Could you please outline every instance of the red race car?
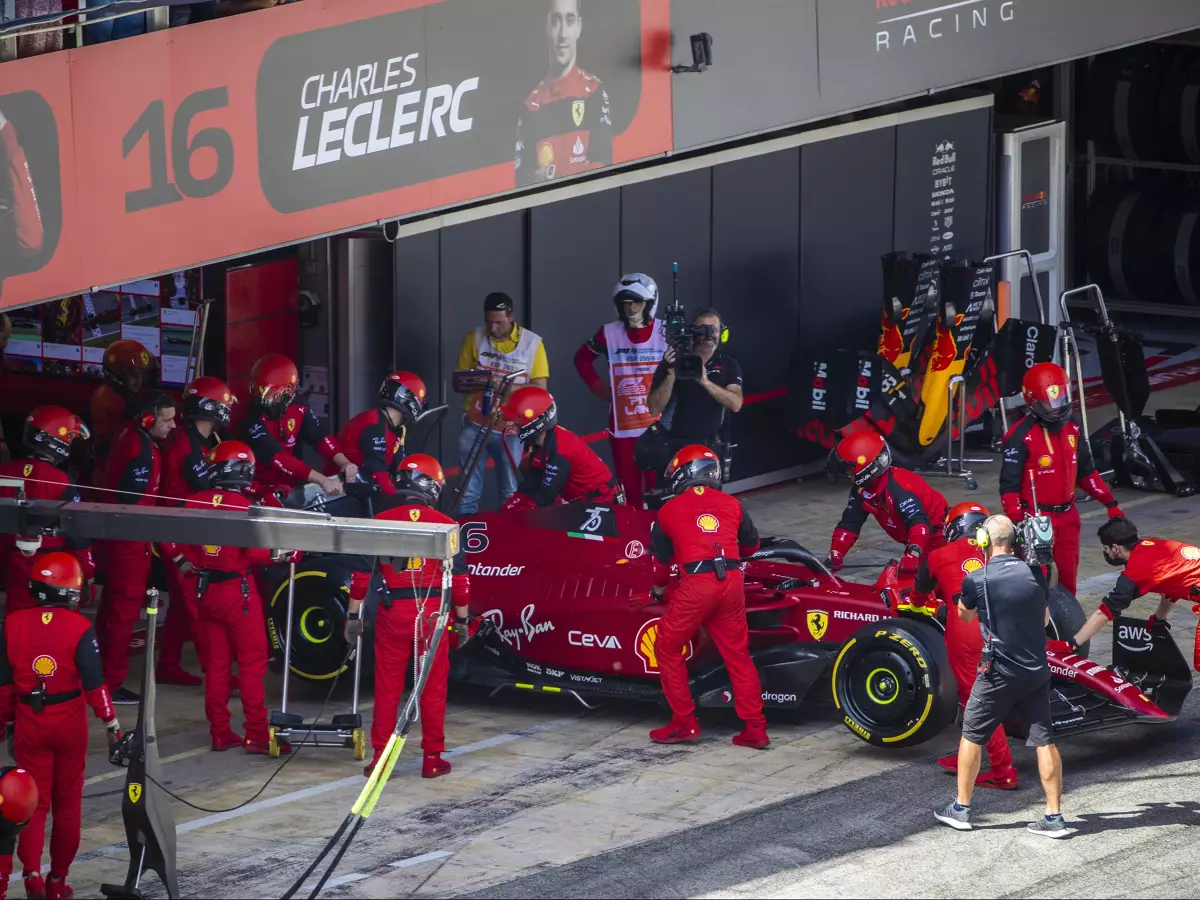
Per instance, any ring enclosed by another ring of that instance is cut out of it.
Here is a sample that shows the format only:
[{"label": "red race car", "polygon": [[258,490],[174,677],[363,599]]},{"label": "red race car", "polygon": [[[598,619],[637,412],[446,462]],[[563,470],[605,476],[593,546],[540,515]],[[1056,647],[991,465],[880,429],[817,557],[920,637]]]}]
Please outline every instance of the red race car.
[{"label": "red race car", "polygon": [[[650,580],[649,533],[653,512],[582,502],[529,511],[478,514],[461,523],[461,537],[472,575],[472,610],[479,628],[463,652],[455,654],[452,673],[458,680],[504,689],[571,695],[587,706],[598,697],[661,701],[655,640],[662,607],[648,604]],[[944,610],[936,617],[896,612],[903,588],[889,566],[874,586],[847,582],[833,575],[811,554],[793,542],[771,539],[744,565],[751,646],[768,707],[794,708],[805,702],[832,700],[850,731],[871,744],[888,747],[914,746],[935,736],[955,719],[958,698],[943,639]],[[1053,715],[1057,734],[1066,736],[1125,724],[1174,722],[1191,687],[1191,671],[1165,628],[1147,629],[1145,620],[1117,620],[1114,629],[1114,667],[1106,668],[1081,655],[1049,655],[1054,680]],[[304,679],[323,680],[334,676],[345,660],[343,597],[351,560],[328,557],[306,562],[297,574],[291,670]],[[732,706],[730,683],[716,650],[703,634],[686,648],[693,692],[700,707]],[[1051,637],[1072,635],[1085,620],[1076,598],[1056,587],[1051,596]],[[277,646],[285,624],[286,583],[269,592],[271,634]]]}]

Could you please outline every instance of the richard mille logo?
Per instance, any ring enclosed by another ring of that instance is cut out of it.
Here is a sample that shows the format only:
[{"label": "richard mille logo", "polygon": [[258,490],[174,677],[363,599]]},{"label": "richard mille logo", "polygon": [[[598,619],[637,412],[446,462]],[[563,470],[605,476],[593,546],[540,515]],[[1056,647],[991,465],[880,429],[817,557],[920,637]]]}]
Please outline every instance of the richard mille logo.
[{"label": "richard mille logo", "polygon": [[956,2],[942,3],[928,9],[910,9],[923,0],[875,0],[875,10],[886,13],[886,17],[878,20],[875,38],[876,52],[882,52],[901,47],[916,46],[972,32],[980,32],[993,26],[1014,21],[1016,4],[1015,0],[960,0]]}]

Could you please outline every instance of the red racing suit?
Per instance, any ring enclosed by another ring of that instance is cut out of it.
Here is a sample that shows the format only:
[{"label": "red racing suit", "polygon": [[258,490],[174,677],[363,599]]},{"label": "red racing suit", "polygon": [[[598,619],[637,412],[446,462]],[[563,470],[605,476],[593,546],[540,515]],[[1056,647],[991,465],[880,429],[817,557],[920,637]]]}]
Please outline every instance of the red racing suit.
[{"label": "red racing suit", "polygon": [[[977,616],[967,623],[959,616],[958,602],[965,576],[985,565],[984,555],[971,538],[964,537],[931,551],[918,568],[914,584],[914,600],[926,600],[934,592],[946,606],[945,640],[951,668],[958,686],[960,706],[965,707],[977,677],[984,642]],[[1012,769],[1012,758],[1004,729],[1000,725],[988,741],[986,747],[991,770]]]},{"label": "red racing suit", "polygon": [[[196,599],[197,616],[193,629],[204,668],[205,711],[213,738],[225,737],[232,732],[229,708],[233,662],[237,662],[239,691],[245,722],[245,739],[265,746],[268,742],[268,716],[265,691],[268,651],[263,605],[251,568],[271,564],[270,549],[217,546],[165,545],[172,556],[181,552],[197,571],[181,576]],[[187,497],[186,508],[244,511],[251,507],[250,500],[231,490],[209,489]]]},{"label": "red racing suit", "polygon": [[[165,506],[181,506],[187,498],[209,487],[209,469],[206,456],[219,442],[215,431],[207,438],[203,437],[192,423],[186,423],[171,432],[163,448],[162,482],[160,503]],[[186,585],[177,567],[168,561],[172,558],[164,552],[166,577],[171,601],[162,633],[159,666],[176,667],[180,665],[184,643],[193,638],[192,629],[196,615],[194,590]]]},{"label": "red racing suit", "polygon": [[[1193,593],[1200,584],[1200,547],[1171,540],[1151,538],[1141,540],[1132,550],[1122,573],[1100,607],[1110,620],[1123,613],[1135,599],[1148,593],[1158,593],[1174,601],[1182,600],[1196,602],[1197,596]],[[1200,672],[1200,625],[1198,625],[1194,654],[1194,667]]]},{"label": "red racing suit", "polygon": [[612,124],[610,104],[607,92],[599,79],[575,66],[563,77],[544,79],[526,99],[518,121],[516,151],[514,163],[517,186],[526,186],[539,181],[574,175],[612,164]]},{"label": "red racing suit", "polygon": [[[15,763],[31,772],[38,785],[39,799],[35,814],[19,838],[18,855],[26,872],[40,872],[47,812],[53,812],[50,846],[50,877],[65,878],[80,844],[81,810],[88,741],[87,708],[90,704],[95,716],[106,723],[116,718],[111,699],[103,681],[97,641],[86,617],[63,608],[43,607],[18,611],[6,619],[4,631],[5,653],[0,663],[0,722],[15,723]],[[6,877],[11,870],[11,857],[0,860],[0,872]],[[45,693],[39,708],[32,694],[39,689]]]},{"label": "red racing suit", "polygon": [[[743,577],[738,565],[740,559],[757,549],[760,540],[756,528],[738,500],[710,487],[694,486],[663,504],[652,527],[650,541],[654,561],[653,581],[656,588],[667,587],[667,605],[658,629],[656,653],[663,691],[676,719],[685,720],[694,716],[695,706],[689,687],[684,648],[703,626],[723,659],[731,681],[736,712],[747,725],[765,726],[760,678],[750,655]],[[713,560],[725,556],[725,578],[720,579]],[[677,567],[677,575],[672,575],[672,566]]]},{"label": "red racing suit", "polygon": [[[151,544],[147,542],[121,541],[103,541],[99,547],[106,579],[106,584],[97,616],[97,629],[106,685],[112,690],[121,687],[128,673],[130,644],[134,628],[140,617],[151,569]],[[117,493],[106,493],[105,497],[112,502],[139,505],[157,504],[161,477],[161,453],[154,439],[134,423],[129,423],[115,438],[108,457],[102,485]]]},{"label": "red racing suit", "polygon": [[837,563],[857,541],[861,528],[869,515],[873,515],[882,528],[892,539],[909,547],[919,548],[918,552],[923,555],[942,545],[942,528],[947,510],[946,499],[917,473],[892,466],[869,488],[856,488],[851,493],[846,507],[834,532],[830,551]]},{"label": "red racing suit", "polygon": [[[625,491],[627,503],[637,508],[642,508],[644,503],[644,493],[655,486],[656,472],[640,470],[635,461],[634,450],[637,441],[635,437],[618,438],[610,433],[610,446],[615,474]],[[604,377],[597,374],[594,365],[597,358],[607,358],[608,352],[605,327],[601,327],[591,340],[580,346],[575,355],[574,360],[577,371],[592,393],[601,399],[610,402],[609,427],[611,432],[616,432],[616,412],[612,405],[611,386],[607,370]],[[652,319],[641,328],[625,327],[626,335],[633,344],[644,344],[654,337],[655,329],[663,326],[656,320]]]},{"label": "red racing suit", "polygon": [[13,124],[7,121],[0,128],[0,282],[6,274],[23,271],[28,266],[22,265],[40,254],[44,243],[44,226],[32,176],[25,153]]},{"label": "red racing suit", "polygon": [[95,447],[97,472],[102,473],[104,463],[110,444],[125,423],[133,420],[137,414],[140,404],[137,395],[120,393],[109,384],[102,384],[94,390],[89,400],[89,427]]},{"label": "red racing suit", "polygon": [[335,439],[327,434],[312,410],[304,404],[291,403],[278,419],[272,419],[263,414],[261,410],[251,409],[246,425],[247,442],[253,451],[257,460],[256,479],[262,486],[291,488],[305,484],[312,468],[297,456],[297,444],[302,441],[313,447],[324,460],[331,461],[341,450]]},{"label": "red racing suit", "polygon": [[541,447],[534,447],[525,453],[520,466],[522,480],[518,490],[503,508],[508,509],[523,509],[549,506],[559,501],[568,502],[583,500],[605,503],[619,503],[622,496],[618,483],[604,462],[576,434],[561,426],[556,426]]},{"label": "red racing suit", "polygon": [[[385,747],[396,726],[399,706],[416,637],[420,637],[421,653],[427,649],[440,605],[442,578],[441,561],[408,558],[381,563],[380,568],[388,596],[381,601],[375,621],[375,703],[371,731],[372,748],[378,753]],[[425,754],[441,754],[445,749],[444,724],[449,666],[449,637],[442,637],[420,700],[420,718],[422,725],[422,747]],[[374,519],[416,522],[453,523],[453,519],[440,512],[421,505],[406,505],[382,512]],[[453,606],[469,606],[470,584],[464,552],[460,549],[453,562],[451,588]],[[351,599],[361,601],[366,597],[371,573],[355,571],[352,575]]]},{"label": "red racing suit", "polygon": [[[51,464],[40,460],[29,458],[0,464],[0,479],[26,479],[25,491],[28,499],[74,502],[79,501],[79,491],[64,472]],[[4,534],[0,536],[0,547],[6,575],[7,597],[5,608],[5,618],[18,610],[36,607],[29,588],[30,575],[35,557],[28,557],[16,548],[16,535]],[[72,553],[79,560],[85,579],[93,578],[95,571],[93,557],[86,541],[49,535],[41,538],[40,551],[64,550]],[[17,492],[15,488],[0,488],[0,498],[14,498]]]},{"label": "red racing suit", "polygon": [[1054,530],[1053,554],[1060,584],[1073,595],[1076,590],[1080,548],[1081,519],[1075,504],[1075,491],[1077,486],[1111,510],[1117,510],[1117,502],[1097,471],[1079,424],[1072,419],[1051,427],[1044,424],[1028,413],[1023,419],[1012,426],[1005,438],[999,484],[1004,513],[1016,523],[1033,514],[1034,506],[1029,473],[1034,472],[1038,510],[1049,517]]},{"label": "red racing suit", "polygon": [[[359,468],[363,475],[378,484],[385,494],[395,494],[395,488],[391,476],[391,468],[394,461],[405,457],[405,430],[402,425],[399,435],[393,431],[384,412],[378,409],[371,409],[358,414],[349,420],[335,438],[335,443],[348,460]],[[326,464],[325,475],[337,474],[338,468],[331,458]]]}]

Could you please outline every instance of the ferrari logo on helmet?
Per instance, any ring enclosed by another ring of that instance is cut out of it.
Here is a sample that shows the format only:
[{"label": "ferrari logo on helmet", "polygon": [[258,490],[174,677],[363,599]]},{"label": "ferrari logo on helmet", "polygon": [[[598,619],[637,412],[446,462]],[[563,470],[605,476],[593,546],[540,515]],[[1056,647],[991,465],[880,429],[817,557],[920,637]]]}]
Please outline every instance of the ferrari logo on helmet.
[{"label": "ferrari logo on helmet", "polygon": [[674,469],[678,467],[679,461],[678,457],[675,457],[671,462],[669,468]]},{"label": "ferrari logo on helmet", "polygon": [[128,784],[128,793],[131,803],[136,804],[138,803],[142,795],[142,785],[134,783]]},{"label": "ferrari logo on helmet", "polygon": [[420,520],[421,513],[419,509],[413,509],[408,512],[409,517],[412,522],[416,522]]},{"label": "ferrari logo on helmet", "polygon": [[34,467],[32,464],[26,464],[23,469],[23,473],[24,477],[28,477],[32,474]]},{"label": "ferrari logo on helmet", "polygon": [[1057,399],[1060,395],[1060,387],[1055,384],[1047,385],[1047,394],[1050,399],[1053,400]]},{"label": "ferrari logo on helmet", "polygon": [[969,558],[962,563],[962,571],[967,574],[969,574],[982,568],[983,566],[982,562],[975,558]]},{"label": "ferrari logo on helmet", "polygon": [[1038,460],[1038,465],[1042,468],[1047,468],[1051,466],[1053,462],[1051,456],[1047,455],[1042,455]]},{"label": "ferrari logo on helmet", "polygon": [[143,366],[148,366],[150,361],[148,352],[142,351],[140,355],[141,362]]},{"label": "ferrari logo on helmet", "polygon": [[696,521],[697,528],[706,533],[713,533],[717,531],[720,523],[716,516],[709,513],[700,515]]},{"label": "ferrari logo on helmet", "polygon": [[[657,674],[659,670],[656,645],[658,633],[659,617],[648,621],[640,628],[634,643],[635,654],[642,660],[646,674]],[[681,654],[685,660],[690,659],[693,653],[693,645],[690,640],[682,649]]]},{"label": "ferrari logo on helmet", "polygon": [[586,105],[585,101],[577,100],[572,103],[572,117],[575,125],[578,127],[582,124],[584,117]]},{"label": "ferrari logo on helmet", "polygon": [[53,618],[53,612],[46,611],[41,614],[41,620],[44,625],[48,625],[52,622]]},{"label": "ferrari logo on helmet", "polygon": [[32,664],[33,672],[37,675],[44,678],[54,675],[58,668],[56,660],[51,656],[42,654],[35,658]]},{"label": "ferrari logo on helmet", "polygon": [[828,613],[818,610],[810,610],[806,618],[806,623],[810,634],[814,640],[819,640],[823,637],[827,630],[829,621],[829,617]]}]

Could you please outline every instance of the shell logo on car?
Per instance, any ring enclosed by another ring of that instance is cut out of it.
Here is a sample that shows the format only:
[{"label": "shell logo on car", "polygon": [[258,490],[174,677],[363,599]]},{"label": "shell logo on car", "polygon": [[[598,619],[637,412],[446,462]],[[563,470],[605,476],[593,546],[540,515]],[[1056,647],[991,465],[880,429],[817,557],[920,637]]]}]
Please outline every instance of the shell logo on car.
[{"label": "shell logo on car", "polygon": [[[635,652],[643,663],[646,674],[658,674],[659,668],[656,647],[660,618],[654,618],[643,624],[639,630],[634,644]],[[684,660],[690,659],[694,651],[693,643],[689,641],[682,650]]]},{"label": "shell logo on car", "polygon": [[720,523],[716,516],[709,514],[702,514],[696,521],[697,528],[706,533],[713,533],[717,531]]}]

